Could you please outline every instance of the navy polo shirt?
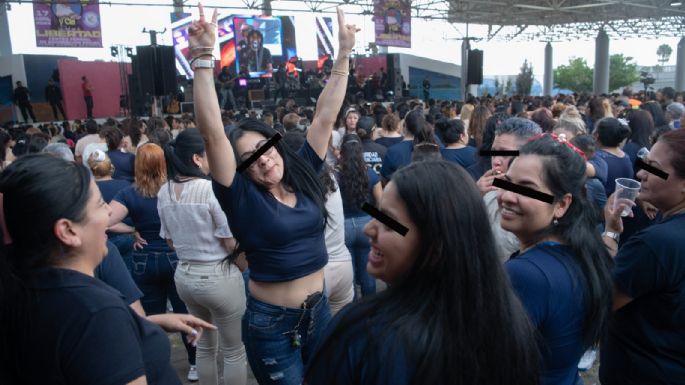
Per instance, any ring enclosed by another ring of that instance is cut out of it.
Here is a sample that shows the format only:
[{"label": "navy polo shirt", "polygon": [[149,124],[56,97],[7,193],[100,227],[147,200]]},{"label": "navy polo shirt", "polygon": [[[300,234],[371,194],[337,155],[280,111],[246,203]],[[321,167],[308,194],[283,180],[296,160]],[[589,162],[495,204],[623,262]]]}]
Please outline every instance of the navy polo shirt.
[{"label": "navy polo shirt", "polygon": [[149,384],[181,384],[170,363],[170,345],[165,332],[158,326],[141,318],[123,301],[120,293],[97,279],[73,270],[49,267],[34,271],[26,284],[32,289],[35,300],[30,303],[27,311],[31,321],[31,329],[24,344],[17,347],[17,352],[23,359],[17,361],[25,367],[16,368],[27,384],[89,384],[114,385],[125,384],[145,375]]},{"label": "navy polo shirt", "polygon": [[400,136],[398,137],[381,137],[375,140],[375,142],[388,148],[404,140],[404,137]]},{"label": "navy polo shirt", "polygon": [[94,276],[118,291],[122,295],[122,299],[129,305],[135,302],[141,298],[143,294],[134,282],[130,272],[127,268],[117,247],[112,242],[108,241],[107,244],[108,252],[99,265],[95,268]]},{"label": "navy polo shirt", "polygon": [[605,191],[608,197],[615,191],[615,179],[620,178],[634,178],[634,173],[632,164],[628,155],[624,155],[623,157],[618,157],[612,154],[602,150],[598,150],[595,155],[595,157],[599,157],[605,161],[607,165],[607,174],[606,181],[604,181]]},{"label": "navy polo shirt", "polygon": [[531,321],[541,335],[541,350],[543,361],[540,377],[540,385],[575,385],[579,377],[577,365],[585,349],[582,342],[583,323],[586,312],[584,299],[583,281],[580,275],[580,268],[575,265],[570,248],[554,242],[543,242],[522,253],[516,253],[504,265],[513,287],[526,310]]},{"label": "navy polo shirt", "polygon": [[100,191],[104,201],[109,204],[119,191],[131,186],[131,182],[125,180],[115,179],[103,181],[96,181],[96,185],[97,185]]},{"label": "navy polo shirt", "polygon": [[[323,268],[329,260],[324,237],[324,219],[321,211],[313,199],[298,191],[296,192],[297,202],[295,207],[290,207],[278,201],[272,194],[256,184],[246,176],[236,173],[231,186],[227,188],[213,179],[212,187],[222,209],[226,215],[232,232],[245,252],[250,268],[250,279],[261,282],[285,282],[306,276]],[[314,172],[318,173],[324,162],[311,147],[306,141],[297,154],[313,167]]]},{"label": "navy polo shirt", "polygon": [[411,163],[411,161],[414,144],[413,140],[404,140],[390,147],[387,152],[382,162],[382,167],[380,173],[385,179],[389,181],[395,171]]},{"label": "navy polo shirt", "polygon": [[156,251],[163,252],[172,252],[166,241],[160,237],[161,222],[157,208],[157,196],[149,198],[143,196],[136,190],[134,185],[121,190],[116,194],[113,200],[119,202],[128,209],[128,214],[135,228],[143,239],[148,241],[142,252]]},{"label": "navy polo shirt", "polygon": [[685,213],[672,216],[633,235],[618,251],[612,273],[615,286],[634,300],[613,313],[606,336],[601,345],[601,363],[599,374],[601,382],[606,385],[671,384],[685,384],[685,239]]},{"label": "navy polo shirt", "polygon": [[443,159],[457,164],[465,168],[467,168],[474,164],[476,160],[477,151],[475,147],[468,146],[458,149],[442,148],[440,151]]}]

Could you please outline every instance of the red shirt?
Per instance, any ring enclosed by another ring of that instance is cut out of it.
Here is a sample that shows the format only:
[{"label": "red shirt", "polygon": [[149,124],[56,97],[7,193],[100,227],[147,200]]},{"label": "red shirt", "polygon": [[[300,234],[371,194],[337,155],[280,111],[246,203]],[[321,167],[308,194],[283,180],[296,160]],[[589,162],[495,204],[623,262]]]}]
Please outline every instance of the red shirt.
[{"label": "red shirt", "polygon": [[84,97],[87,96],[92,96],[90,89],[90,85],[88,81],[84,81],[82,84],[82,89]]}]

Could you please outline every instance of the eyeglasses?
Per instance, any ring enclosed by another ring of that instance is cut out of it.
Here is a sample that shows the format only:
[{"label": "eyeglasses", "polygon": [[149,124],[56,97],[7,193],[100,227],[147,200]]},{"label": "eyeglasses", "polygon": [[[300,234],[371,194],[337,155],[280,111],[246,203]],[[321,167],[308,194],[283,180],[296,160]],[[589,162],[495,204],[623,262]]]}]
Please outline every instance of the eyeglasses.
[{"label": "eyeglasses", "polygon": [[[242,163],[246,161],[268,142],[268,140],[266,139],[258,142],[257,142],[255,150],[246,152],[241,155],[240,158],[241,163]],[[274,146],[272,146],[266,150],[263,155],[267,155],[268,156],[272,154],[274,150]],[[252,167],[255,163],[249,166]]]}]

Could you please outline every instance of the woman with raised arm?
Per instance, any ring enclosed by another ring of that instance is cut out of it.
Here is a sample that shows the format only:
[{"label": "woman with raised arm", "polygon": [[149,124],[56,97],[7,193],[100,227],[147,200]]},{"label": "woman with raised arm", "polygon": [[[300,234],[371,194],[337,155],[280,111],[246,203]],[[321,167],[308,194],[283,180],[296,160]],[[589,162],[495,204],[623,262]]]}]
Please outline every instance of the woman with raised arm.
[{"label": "woman with raised arm", "polygon": [[[189,42],[194,71],[194,99],[197,122],[204,141],[215,193],[238,242],[237,252],[245,251],[250,268],[249,294],[243,319],[243,337],[250,366],[260,384],[300,384],[310,353],[330,319],[330,313],[324,291],[323,268],[328,260],[323,233],[326,220],[324,190],[316,174],[323,164],[332,130],[347,89],[349,56],[354,45],[357,28],[353,25],[346,25],[343,11],[338,9],[339,51],[328,82],[317,101],[317,109],[303,146],[296,152],[278,141],[254,160],[254,156],[277,132],[262,122],[254,119],[246,119],[226,137],[214,84],[211,55],[216,43],[216,10],[209,23],[200,4],[200,17],[189,27]],[[245,171],[237,172],[239,162]]]}]

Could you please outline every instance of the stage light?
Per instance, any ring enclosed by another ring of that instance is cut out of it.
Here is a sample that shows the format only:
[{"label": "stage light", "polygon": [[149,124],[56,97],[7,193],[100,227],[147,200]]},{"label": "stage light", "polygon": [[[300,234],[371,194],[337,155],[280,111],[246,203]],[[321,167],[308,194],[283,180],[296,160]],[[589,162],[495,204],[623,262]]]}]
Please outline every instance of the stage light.
[{"label": "stage light", "polygon": [[113,57],[117,57],[119,53],[118,48],[119,47],[113,46],[111,47],[110,48],[111,52],[111,56]]},{"label": "stage light", "polygon": [[682,4],[682,2],[678,1],[676,2],[672,2],[671,1],[670,6],[675,7],[681,6]]},{"label": "stage light", "polygon": [[128,47],[124,48],[126,49],[126,53],[127,57],[131,58],[133,55],[133,53],[132,48]]}]

